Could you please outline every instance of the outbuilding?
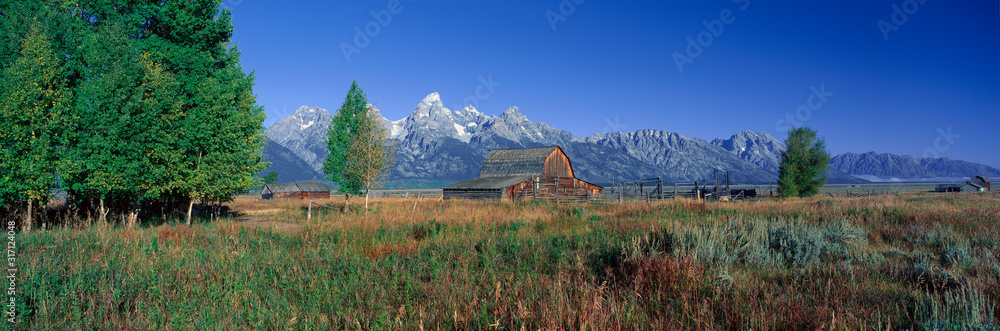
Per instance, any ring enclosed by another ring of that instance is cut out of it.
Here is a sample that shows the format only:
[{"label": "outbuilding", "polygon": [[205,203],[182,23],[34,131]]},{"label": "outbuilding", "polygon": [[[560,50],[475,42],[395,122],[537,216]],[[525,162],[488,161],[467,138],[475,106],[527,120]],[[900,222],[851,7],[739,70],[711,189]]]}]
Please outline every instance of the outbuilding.
[{"label": "outbuilding", "polygon": [[577,197],[603,193],[603,187],[576,178],[570,160],[563,150],[557,146],[533,148],[513,149],[495,149],[490,151],[482,166],[479,177],[444,187],[443,194],[445,199],[457,198],[478,199],[509,199]]},{"label": "outbuilding", "polygon": [[303,183],[273,184],[266,184],[261,192],[261,199],[265,200],[280,199],[297,199],[304,200],[309,199],[318,200],[330,198],[330,190],[326,184],[311,182]]},{"label": "outbuilding", "polygon": [[973,184],[982,188],[985,188],[986,192],[991,190],[991,185],[989,179],[984,176],[975,176],[968,181],[968,183]]},{"label": "outbuilding", "polygon": [[936,187],[935,192],[983,192],[990,191],[990,182],[985,176],[976,176],[963,183],[951,184],[941,184]]}]

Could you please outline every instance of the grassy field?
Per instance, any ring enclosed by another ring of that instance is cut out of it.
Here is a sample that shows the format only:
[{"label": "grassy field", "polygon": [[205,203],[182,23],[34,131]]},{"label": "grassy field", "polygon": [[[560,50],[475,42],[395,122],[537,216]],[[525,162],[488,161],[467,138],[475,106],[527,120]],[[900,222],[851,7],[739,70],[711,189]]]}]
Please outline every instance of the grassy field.
[{"label": "grassy field", "polygon": [[[229,205],[234,215],[189,226],[166,222],[129,230],[105,224],[82,225],[18,234],[17,329],[688,329],[995,329],[1000,311],[1000,195],[939,196],[906,194],[863,198],[818,198],[777,202],[705,203],[678,201],[605,205],[453,201],[385,199],[367,213],[353,200],[350,214],[319,208],[308,221],[304,202],[239,200]],[[341,199],[323,202],[342,207]]]}]

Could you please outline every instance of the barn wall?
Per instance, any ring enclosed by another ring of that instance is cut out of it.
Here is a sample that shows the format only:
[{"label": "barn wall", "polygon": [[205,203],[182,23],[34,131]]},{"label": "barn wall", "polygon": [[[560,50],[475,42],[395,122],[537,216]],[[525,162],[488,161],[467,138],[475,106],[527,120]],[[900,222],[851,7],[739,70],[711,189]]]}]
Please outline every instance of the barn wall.
[{"label": "barn wall", "polygon": [[450,189],[445,189],[443,192],[444,199],[453,199],[457,198],[466,199],[502,199],[504,191],[499,189],[491,190],[486,190]]},{"label": "barn wall", "polygon": [[[537,197],[541,198],[554,197],[557,195],[556,178],[539,178],[538,184],[530,180],[507,188],[507,195],[516,199],[530,198]],[[594,195],[603,193],[603,188],[597,185],[591,184],[576,178],[559,177],[558,195],[567,197],[572,196],[586,196],[588,193]]]},{"label": "barn wall", "polygon": [[309,192],[308,194],[308,198],[314,200],[319,200],[330,199],[330,192]]},{"label": "barn wall", "polygon": [[556,148],[546,159],[542,174],[543,177],[575,177],[568,157],[561,151],[563,150]]},{"label": "barn wall", "polygon": [[318,200],[330,199],[330,192],[291,192],[289,193],[274,193],[271,199],[288,200],[305,200],[309,199]]}]

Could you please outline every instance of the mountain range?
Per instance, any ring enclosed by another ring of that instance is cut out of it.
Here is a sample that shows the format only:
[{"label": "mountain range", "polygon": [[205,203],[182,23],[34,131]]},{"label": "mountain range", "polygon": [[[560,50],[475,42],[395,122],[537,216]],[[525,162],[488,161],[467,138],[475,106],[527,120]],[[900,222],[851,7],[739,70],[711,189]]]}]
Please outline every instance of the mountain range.
[{"label": "mountain range", "polygon": [[[644,130],[577,137],[568,132],[543,123],[530,121],[517,107],[510,107],[498,115],[486,115],[471,106],[455,111],[445,108],[438,93],[432,93],[421,101],[409,116],[395,121],[383,120],[396,146],[396,165],[391,169],[390,181],[412,185],[437,186],[476,177],[483,161],[491,149],[535,147],[557,145],[562,147],[573,163],[577,177],[600,184],[660,177],[667,183],[713,180],[716,172],[729,172],[731,183],[770,183],[776,181],[781,152],[787,149],[782,142],[766,132],[741,131],[728,138],[709,141],[660,130]],[[326,151],[325,142],[331,114],[322,108],[304,106],[267,128],[268,147],[264,150],[264,160],[272,163],[263,173],[277,170],[281,182],[323,179],[321,170]],[[967,178],[974,175],[997,176],[1000,170],[972,162],[870,153],[862,154],[845,153],[832,158],[827,174],[829,183],[844,184],[894,180],[918,180],[932,178]]]}]

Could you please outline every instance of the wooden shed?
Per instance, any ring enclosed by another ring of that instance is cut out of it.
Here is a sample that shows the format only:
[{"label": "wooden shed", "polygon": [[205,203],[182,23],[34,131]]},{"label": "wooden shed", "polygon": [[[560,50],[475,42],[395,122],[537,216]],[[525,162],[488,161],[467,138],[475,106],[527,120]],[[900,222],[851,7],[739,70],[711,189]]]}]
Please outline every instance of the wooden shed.
[{"label": "wooden shed", "polygon": [[975,177],[970,178],[969,183],[974,184],[980,187],[985,188],[986,192],[991,190],[991,184],[989,180],[989,179],[984,176],[975,176]]},{"label": "wooden shed", "polygon": [[445,199],[457,198],[480,199],[511,199],[534,198],[576,197],[602,193],[603,188],[575,177],[571,161],[561,148],[557,146],[535,148],[513,149],[498,149],[492,150],[482,166],[479,177],[444,187],[443,192]]},{"label": "wooden shed", "polygon": [[273,184],[266,184],[261,192],[261,198],[265,200],[278,199],[299,199],[303,200],[310,199],[317,200],[330,198],[330,189],[324,183],[307,182],[305,183]]},{"label": "wooden shed", "polygon": [[990,191],[990,182],[985,176],[976,176],[963,183],[953,184],[941,184],[936,187],[935,192],[981,192]]}]

